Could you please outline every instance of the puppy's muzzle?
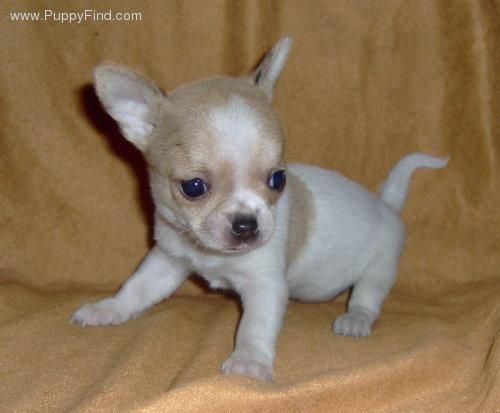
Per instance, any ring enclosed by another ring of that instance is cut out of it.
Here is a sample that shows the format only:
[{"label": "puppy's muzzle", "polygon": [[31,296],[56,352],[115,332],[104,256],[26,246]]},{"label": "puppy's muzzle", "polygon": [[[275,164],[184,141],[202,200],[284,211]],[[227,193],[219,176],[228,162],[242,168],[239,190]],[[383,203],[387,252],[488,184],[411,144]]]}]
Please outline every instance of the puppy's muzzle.
[{"label": "puppy's muzzle", "polygon": [[239,241],[248,241],[252,240],[257,237],[258,229],[258,225],[256,217],[251,215],[242,215],[240,216],[236,216],[232,224],[232,233],[233,237]]}]

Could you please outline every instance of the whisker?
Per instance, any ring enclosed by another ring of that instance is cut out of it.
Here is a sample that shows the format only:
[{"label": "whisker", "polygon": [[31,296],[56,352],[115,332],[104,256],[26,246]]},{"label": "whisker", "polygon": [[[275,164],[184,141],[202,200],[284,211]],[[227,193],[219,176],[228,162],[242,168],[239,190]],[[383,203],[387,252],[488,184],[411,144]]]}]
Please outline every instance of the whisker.
[{"label": "whisker", "polygon": [[192,227],[189,227],[177,233],[177,235],[182,235],[187,232],[191,231],[192,233],[193,229]]}]

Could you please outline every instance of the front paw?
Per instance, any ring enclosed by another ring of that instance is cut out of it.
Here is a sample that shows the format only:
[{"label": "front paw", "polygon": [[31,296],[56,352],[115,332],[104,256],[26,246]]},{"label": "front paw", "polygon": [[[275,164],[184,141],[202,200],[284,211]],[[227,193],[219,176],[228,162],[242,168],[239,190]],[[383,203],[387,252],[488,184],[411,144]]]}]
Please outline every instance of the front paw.
[{"label": "front paw", "polygon": [[272,382],[274,379],[274,375],[272,366],[243,355],[233,352],[225,362],[221,365],[222,372],[227,375],[229,374],[242,375],[268,382]]},{"label": "front paw", "polygon": [[338,335],[359,337],[364,336],[370,336],[372,327],[372,321],[370,317],[365,314],[360,312],[356,312],[350,313],[349,312],[335,319],[333,327],[334,332]]},{"label": "front paw", "polygon": [[79,308],[74,314],[71,321],[85,327],[86,326],[113,325],[120,324],[132,318],[131,314],[113,298],[108,298],[93,304],[86,304]]}]

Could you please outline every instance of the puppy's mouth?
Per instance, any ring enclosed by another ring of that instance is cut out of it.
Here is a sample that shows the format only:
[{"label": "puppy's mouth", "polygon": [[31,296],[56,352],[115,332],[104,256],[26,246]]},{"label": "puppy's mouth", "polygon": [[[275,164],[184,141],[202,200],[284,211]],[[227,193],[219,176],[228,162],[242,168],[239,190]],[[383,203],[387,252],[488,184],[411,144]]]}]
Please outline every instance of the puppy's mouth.
[{"label": "puppy's mouth", "polygon": [[235,240],[233,241],[231,246],[227,249],[232,252],[242,252],[249,251],[257,247],[263,243],[262,238],[257,232],[254,237],[250,239],[246,240]]},{"label": "puppy's mouth", "polygon": [[214,240],[204,240],[195,241],[194,244],[195,248],[199,248],[206,251],[212,251],[216,253],[229,254],[242,254],[253,250],[264,244],[268,240],[259,233],[256,233],[254,237],[244,240],[236,238],[233,234],[227,236],[225,240],[221,242],[218,242]]}]

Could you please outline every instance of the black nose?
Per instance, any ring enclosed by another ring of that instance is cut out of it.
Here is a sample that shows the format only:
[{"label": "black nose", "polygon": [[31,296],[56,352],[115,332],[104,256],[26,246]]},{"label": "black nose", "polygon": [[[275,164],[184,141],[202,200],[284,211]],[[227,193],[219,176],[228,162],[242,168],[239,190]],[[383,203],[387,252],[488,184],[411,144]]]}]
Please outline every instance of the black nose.
[{"label": "black nose", "polygon": [[249,240],[255,237],[257,233],[258,229],[258,224],[256,218],[253,216],[237,216],[234,220],[232,224],[232,232],[234,237],[240,240],[244,241]]}]

